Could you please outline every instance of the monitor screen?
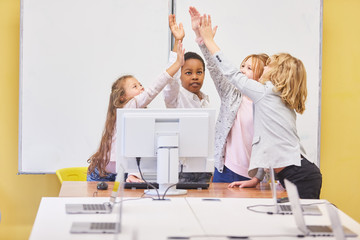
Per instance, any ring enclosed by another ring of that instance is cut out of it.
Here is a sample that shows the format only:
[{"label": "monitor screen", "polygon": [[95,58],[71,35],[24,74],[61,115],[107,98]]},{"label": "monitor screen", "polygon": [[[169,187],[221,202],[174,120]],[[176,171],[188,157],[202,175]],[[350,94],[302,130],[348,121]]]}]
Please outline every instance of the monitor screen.
[{"label": "monitor screen", "polygon": [[[141,157],[141,169],[143,173],[151,178],[159,180],[156,176],[158,171],[164,172],[165,171],[189,172],[214,172],[214,164],[213,160],[214,154],[215,109],[117,109],[116,138],[116,148],[117,164],[121,164],[126,172],[137,173],[138,169],[136,162],[137,157]],[[177,167],[170,170],[168,165],[158,170],[158,162],[160,157],[175,159]]]}]

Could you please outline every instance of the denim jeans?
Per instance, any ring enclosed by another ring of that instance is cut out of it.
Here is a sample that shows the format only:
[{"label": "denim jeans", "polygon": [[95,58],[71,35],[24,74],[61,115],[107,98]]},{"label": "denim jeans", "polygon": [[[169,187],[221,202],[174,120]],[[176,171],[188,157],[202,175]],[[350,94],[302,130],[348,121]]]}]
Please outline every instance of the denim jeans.
[{"label": "denim jeans", "polygon": [[249,178],[237,174],[229,169],[228,169],[225,165],[222,173],[221,173],[215,168],[214,176],[213,178],[213,182],[217,182],[230,183],[235,181],[239,181],[250,180]]},{"label": "denim jeans", "polygon": [[95,171],[90,174],[88,172],[87,177],[87,181],[115,181],[116,177],[117,174],[115,173],[108,173],[107,176],[103,177],[100,177],[99,172],[97,168],[96,168],[93,170]]}]

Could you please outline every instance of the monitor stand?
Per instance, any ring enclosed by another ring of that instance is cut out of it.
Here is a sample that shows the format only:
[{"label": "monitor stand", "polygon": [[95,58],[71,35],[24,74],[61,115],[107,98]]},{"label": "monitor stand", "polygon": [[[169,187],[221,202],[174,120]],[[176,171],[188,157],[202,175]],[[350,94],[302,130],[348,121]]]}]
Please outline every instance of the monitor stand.
[{"label": "monitor stand", "polygon": [[[159,186],[158,192],[154,189],[149,190],[145,190],[144,193],[148,195],[158,195],[158,193],[162,196],[166,191],[166,195],[182,195],[187,194],[187,190],[176,189],[176,184],[179,180],[179,143],[178,134],[173,134],[175,135],[158,136],[157,143],[157,179]],[[169,189],[168,188],[172,185],[174,186]]]}]

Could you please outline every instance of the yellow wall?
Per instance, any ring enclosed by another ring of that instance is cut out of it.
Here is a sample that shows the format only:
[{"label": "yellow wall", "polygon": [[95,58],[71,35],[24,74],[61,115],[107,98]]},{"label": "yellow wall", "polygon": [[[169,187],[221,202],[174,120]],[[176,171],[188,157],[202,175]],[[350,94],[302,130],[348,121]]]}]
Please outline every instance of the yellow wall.
[{"label": "yellow wall", "polygon": [[[359,72],[360,64],[360,16],[357,12],[360,8],[360,0],[324,0],[323,45],[322,105],[321,122],[321,168],[323,175],[323,188],[321,197],[329,200],[356,220],[360,222],[360,207],[353,209],[360,201],[360,156],[359,152],[360,148],[359,140],[360,134],[360,76]],[[57,196],[59,191],[60,187],[55,175],[16,175],[18,166],[18,101],[19,55],[19,34],[20,0],[0,0],[0,179],[0,209],[2,216],[0,227],[0,239],[27,239],[30,233],[40,201],[42,196]]]},{"label": "yellow wall", "polygon": [[20,0],[0,0],[0,209],[1,213],[0,234],[0,239],[4,240],[11,239],[28,239],[37,211],[42,196],[58,196],[60,185],[55,175],[17,175],[18,163],[18,120],[19,86],[19,34],[20,12]]},{"label": "yellow wall", "polygon": [[323,187],[321,197],[327,199],[333,203],[360,223],[360,221],[360,146],[359,140],[360,134],[360,24],[360,1],[356,0],[324,0],[323,19],[323,54],[321,127],[321,153],[320,162],[323,175]]}]

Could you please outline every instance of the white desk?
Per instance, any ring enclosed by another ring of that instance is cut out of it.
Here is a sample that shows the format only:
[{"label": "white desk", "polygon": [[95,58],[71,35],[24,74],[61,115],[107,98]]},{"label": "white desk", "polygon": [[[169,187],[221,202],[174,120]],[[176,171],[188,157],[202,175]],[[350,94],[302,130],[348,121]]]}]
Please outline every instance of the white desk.
[{"label": "white desk", "polygon": [[[204,234],[187,203],[183,198],[174,198],[169,201],[154,201],[148,198],[144,198],[139,200],[123,201],[122,226],[122,231],[117,238],[110,234],[105,234],[101,235],[101,239],[160,239],[166,239],[169,234],[181,235],[185,232],[191,234]],[[40,239],[62,239],[99,239],[100,235],[94,234],[70,234],[71,224],[76,221],[112,222],[117,220],[118,215],[117,208],[110,214],[65,214],[65,203],[102,203],[109,200],[109,198],[81,198],[42,198],[38,212],[30,237],[31,240]],[[136,234],[138,238],[133,238]]]},{"label": "white desk", "polygon": [[[264,237],[252,237],[251,239],[265,240],[270,238],[264,236],[278,235],[288,235],[292,236],[298,234],[303,234],[297,227],[293,215],[281,215],[275,214],[271,215],[264,213],[253,212],[247,209],[247,206],[262,205],[273,205],[272,199],[240,198],[222,198],[221,201],[203,201],[199,198],[187,198],[188,201],[202,228],[209,235],[222,235],[245,236],[262,236]],[[306,225],[331,225],[326,209],[325,204],[318,204],[323,214],[322,216],[305,216]],[[339,210],[339,216],[343,224],[355,232],[360,236],[360,224]],[[252,209],[264,212],[268,211],[273,212],[274,210],[272,206],[264,207],[259,206]],[[301,200],[301,203],[326,202],[326,200]],[[299,239],[294,237],[275,237],[269,239]],[[316,237],[320,239],[333,239],[329,238]],[[308,239],[314,239],[312,236]]]},{"label": "white desk", "polygon": [[[292,215],[270,215],[252,212],[246,209],[246,206],[261,204],[273,204],[271,199],[222,198],[218,201],[205,201],[200,198],[173,198],[169,201],[153,201],[149,199],[123,201],[122,226],[122,232],[116,235],[70,234],[71,223],[75,221],[116,221],[117,217],[116,207],[114,212],[110,214],[82,215],[70,215],[65,213],[65,203],[104,203],[109,198],[82,198],[43,198],[40,205],[30,238],[31,240],[54,239],[106,239],[155,240],[166,240],[168,236],[220,235],[210,240],[225,239],[222,235],[234,235],[239,236],[250,235],[269,235],[300,234]],[[323,212],[323,216],[306,216],[306,224],[330,224],[324,206],[319,205]],[[360,224],[340,211],[340,218],[345,225],[360,236]],[[289,237],[276,237],[270,239],[298,239]],[[260,237],[250,239],[262,240],[270,238]],[[210,238],[205,237],[195,239],[197,240]],[[324,240],[333,238],[319,238]]]}]

